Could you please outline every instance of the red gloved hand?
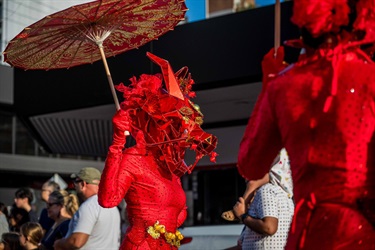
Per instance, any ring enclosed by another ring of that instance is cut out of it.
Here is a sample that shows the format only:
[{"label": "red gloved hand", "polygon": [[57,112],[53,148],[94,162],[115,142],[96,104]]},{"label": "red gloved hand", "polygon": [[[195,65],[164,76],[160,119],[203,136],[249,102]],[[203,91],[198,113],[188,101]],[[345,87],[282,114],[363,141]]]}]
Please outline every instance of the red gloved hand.
[{"label": "red gloved hand", "polygon": [[275,49],[273,48],[263,57],[262,64],[262,69],[263,77],[262,81],[264,85],[265,85],[277,75],[277,73],[284,69],[287,65],[283,60],[284,60],[284,48],[285,47],[281,46],[277,49],[276,56],[275,55]]},{"label": "red gloved hand", "polygon": [[122,150],[126,141],[126,137],[125,132],[130,130],[130,126],[129,117],[127,113],[121,109],[116,112],[112,119],[113,127],[113,139],[112,146],[116,146],[117,148]]}]

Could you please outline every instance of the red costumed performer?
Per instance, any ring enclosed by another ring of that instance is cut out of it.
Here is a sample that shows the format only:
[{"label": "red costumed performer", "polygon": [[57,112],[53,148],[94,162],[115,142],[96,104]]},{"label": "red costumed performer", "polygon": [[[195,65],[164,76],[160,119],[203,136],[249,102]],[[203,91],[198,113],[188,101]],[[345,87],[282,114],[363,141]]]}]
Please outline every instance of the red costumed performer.
[{"label": "red costumed performer", "polygon": [[[191,172],[198,161],[205,155],[211,155],[211,161],[215,161],[216,154],[213,150],[218,142],[216,137],[203,131],[200,126],[204,120],[198,106],[190,102],[190,97],[194,97],[194,92],[190,92],[193,82],[185,67],[174,74],[168,62],[148,52],[148,57],[160,66],[163,74],[151,75],[141,75],[140,79],[132,78],[130,86],[118,85],[117,89],[123,93],[125,101],[121,103],[121,108],[113,118],[114,130],[113,142],[109,149],[99,188],[99,204],[104,207],[116,207],[124,197],[127,204],[127,212],[130,225],[120,248],[128,250],[135,249],[177,249],[183,237],[177,229],[184,221],[186,217],[186,198],[180,182],[180,177],[187,172]],[[193,166],[187,166],[184,161],[184,156],[186,148],[196,151],[196,160]],[[136,146],[123,150],[126,139],[124,132],[129,131],[136,141]],[[166,90],[162,88],[162,81],[164,77]]]},{"label": "red costumed performer", "polygon": [[375,40],[375,0],[348,1],[344,0],[294,0],[294,13],[291,20],[302,29],[309,38],[303,40],[308,53],[295,64],[279,73],[262,91],[241,142],[238,163],[239,172],[247,179],[258,179],[268,172],[274,155],[284,146],[289,154],[294,185],[294,194],[296,205],[295,213],[289,234],[286,249],[367,249],[375,249],[374,213],[375,203],[375,165],[368,161],[369,152],[368,145],[374,134],[375,122],[375,65],[371,58],[373,50],[372,44]]}]

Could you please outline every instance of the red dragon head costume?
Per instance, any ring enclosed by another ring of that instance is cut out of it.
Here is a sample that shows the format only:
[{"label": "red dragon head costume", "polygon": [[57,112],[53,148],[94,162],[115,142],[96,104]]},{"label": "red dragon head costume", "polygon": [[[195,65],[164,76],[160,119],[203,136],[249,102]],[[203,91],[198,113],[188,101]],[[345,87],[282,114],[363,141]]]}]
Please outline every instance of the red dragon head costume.
[{"label": "red dragon head costume", "polygon": [[[169,62],[150,53],[146,53],[150,59],[161,67],[162,74],[150,75],[142,74],[138,80],[134,76],[129,87],[121,84],[116,87],[122,93],[125,100],[121,103],[121,108],[125,113],[125,119],[129,121],[127,129],[136,140],[136,147],[143,148],[154,153],[158,160],[165,162],[169,170],[177,176],[182,176],[186,171],[190,173],[201,158],[206,155],[210,155],[210,160],[214,162],[217,155],[213,150],[217,147],[217,138],[211,134],[204,132],[200,126],[203,122],[203,115],[200,111],[199,107],[189,99],[195,96],[195,93],[191,91],[193,81],[187,67],[184,67],[174,74]],[[194,150],[196,154],[195,162],[191,166],[187,166],[184,159],[186,149]],[[164,78],[166,89],[162,88],[162,79]]]}]

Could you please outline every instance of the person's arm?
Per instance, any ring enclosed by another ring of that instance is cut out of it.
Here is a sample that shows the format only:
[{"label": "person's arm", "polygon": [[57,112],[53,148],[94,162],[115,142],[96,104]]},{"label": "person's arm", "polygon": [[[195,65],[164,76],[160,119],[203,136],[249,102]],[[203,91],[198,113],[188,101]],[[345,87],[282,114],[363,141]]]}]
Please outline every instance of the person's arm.
[{"label": "person's arm", "polygon": [[55,241],[54,245],[54,249],[57,250],[68,250],[79,249],[85,245],[88,240],[89,236],[88,234],[82,233],[73,233],[67,238],[65,238]]},{"label": "person's arm", "polygon": [[254,218],[249,215],[248,215],[244,199],[240,196],[239,200],[233,208],[233,210],[236,216],[237,217],[248,227],[252,230],[260,234],[269,236],[274,234],[277,232],[278,224],[278,219],[274,217],[270,217],[268,216],[264,217],[261,219]]},{"label": "person's arm", "polygon": [[256,190],[263,185],[269,182],[269,173],[266,173],[262,179],[255,180],[251,180],[247,182],[245,191],[243,195],[243,197],[245,201],[245,205],[248,206],[253,198]]},{"label": "person's arm", "polygon": [[266,92],[260,101],[259,106],[259,111],[252,114],[246,127],[244,135],[240,143],[237,166],[239,172],[245,179],[250,180],[259,179],[263,178],[265,174],[269,172],[271,164],[274,158],[283,146],[281,135],[278,126],[278,121],[274,110],[275,102],[269,92]]},{"label": "person's arm", "polygon": [[260,234],[264,235],[271,236],[277,232],[278,224],[278,219],[273,217],[265,217],[261,219],[257,219],[250,216],[246,216],[243,220],[243,223],[252,230]]},{"label": "person's arm", "polygon": [[275,48],[271,48],[268,53],[264,56],[262,62],[261,61],[262,69],[262,84],[263,90],[266,90],[267,86],[267,85],[270,81],[276,77],[279,72],[285,69],[288,65],[284,60],[284,46],[279,46],[275,52]]},{"label": "person's arm", "polygon": [[101,211],[103,208],[98,205],[98,202],[95,196],[92,196],[84,202],[81,205],[70,222],[69,223],[69,229],[70,229],[64,239],[59,240],[55,242],[56,249],[66,250],[71,249],[77,249],[81,248],[86,244],[96,225]]},{"label": "person's arm", "polygon": [[110,208],[118,206],[124,198],[125,195],[129,189],[134,179],[133,175],[125,169],[125,165],[127,161],[127,155],[112,154],[112,152],[108,152],[104,168],[99,186],[98,199],[99,205],[105,208]]},{"label": "person's arm", "polygon": [[130,130],[128,117],[126,112],[120,109],[113,118],[113,127],[114,131],[112,144],[109,148],[104,168],[99,186],[98,199],[99,204],[103,207],[106,208],[116,207],[122,200],[131,184],[132,180],[132,176],[121,168],[121,163],[125,160],[122,152],[126,139],[125,132]]},{"label": "person's arm", "polygon": [[263,83],[261,92],[258,97],[245,130],[244,136],[241,141],[238,156],[238,163],[237,165],[239,173],[248,180],[261,179],[268,171],[274,157],[282,147],[281,137],[278,130],[276,120],[269,100],[268,91],[269,85],[271,80],[274,79],[278,72],[286,67],[283,62],[284,56],[284,49],[282,46],[277,49],[276,59],[274,56],[276,50],[272,49],[264,56],[262,63]]}]

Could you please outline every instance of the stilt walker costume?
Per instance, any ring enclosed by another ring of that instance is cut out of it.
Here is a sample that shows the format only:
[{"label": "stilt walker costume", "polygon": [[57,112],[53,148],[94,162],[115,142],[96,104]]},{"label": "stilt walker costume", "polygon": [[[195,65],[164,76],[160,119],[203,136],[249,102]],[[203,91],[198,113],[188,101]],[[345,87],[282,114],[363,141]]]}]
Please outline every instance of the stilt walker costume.
[{"label": "stilt walker costume", "polygon": [[[240,146],[238,165],[239,172],[247,179],[258,179],[268,172],[273,157],[284,146],[289,154],[293,178],[296,207],[294,217],[289,234],[286,249],[367,249],[375,249],[375,211],[375,166],[367,160],[373,149],[369,151],[368,145],[374,134],[375,120],[375,63],[369,58],[373,55],[375,36],[375,1],[371,0],[348,1],[344,0],[295,0],[292,21],[308,34],[311,39],[302,39],[308,53],[292,66],[282,72],[265,87],[257,103],[257,108],[250,119]],[[308,41],[318,42],[316,47]]]}]

